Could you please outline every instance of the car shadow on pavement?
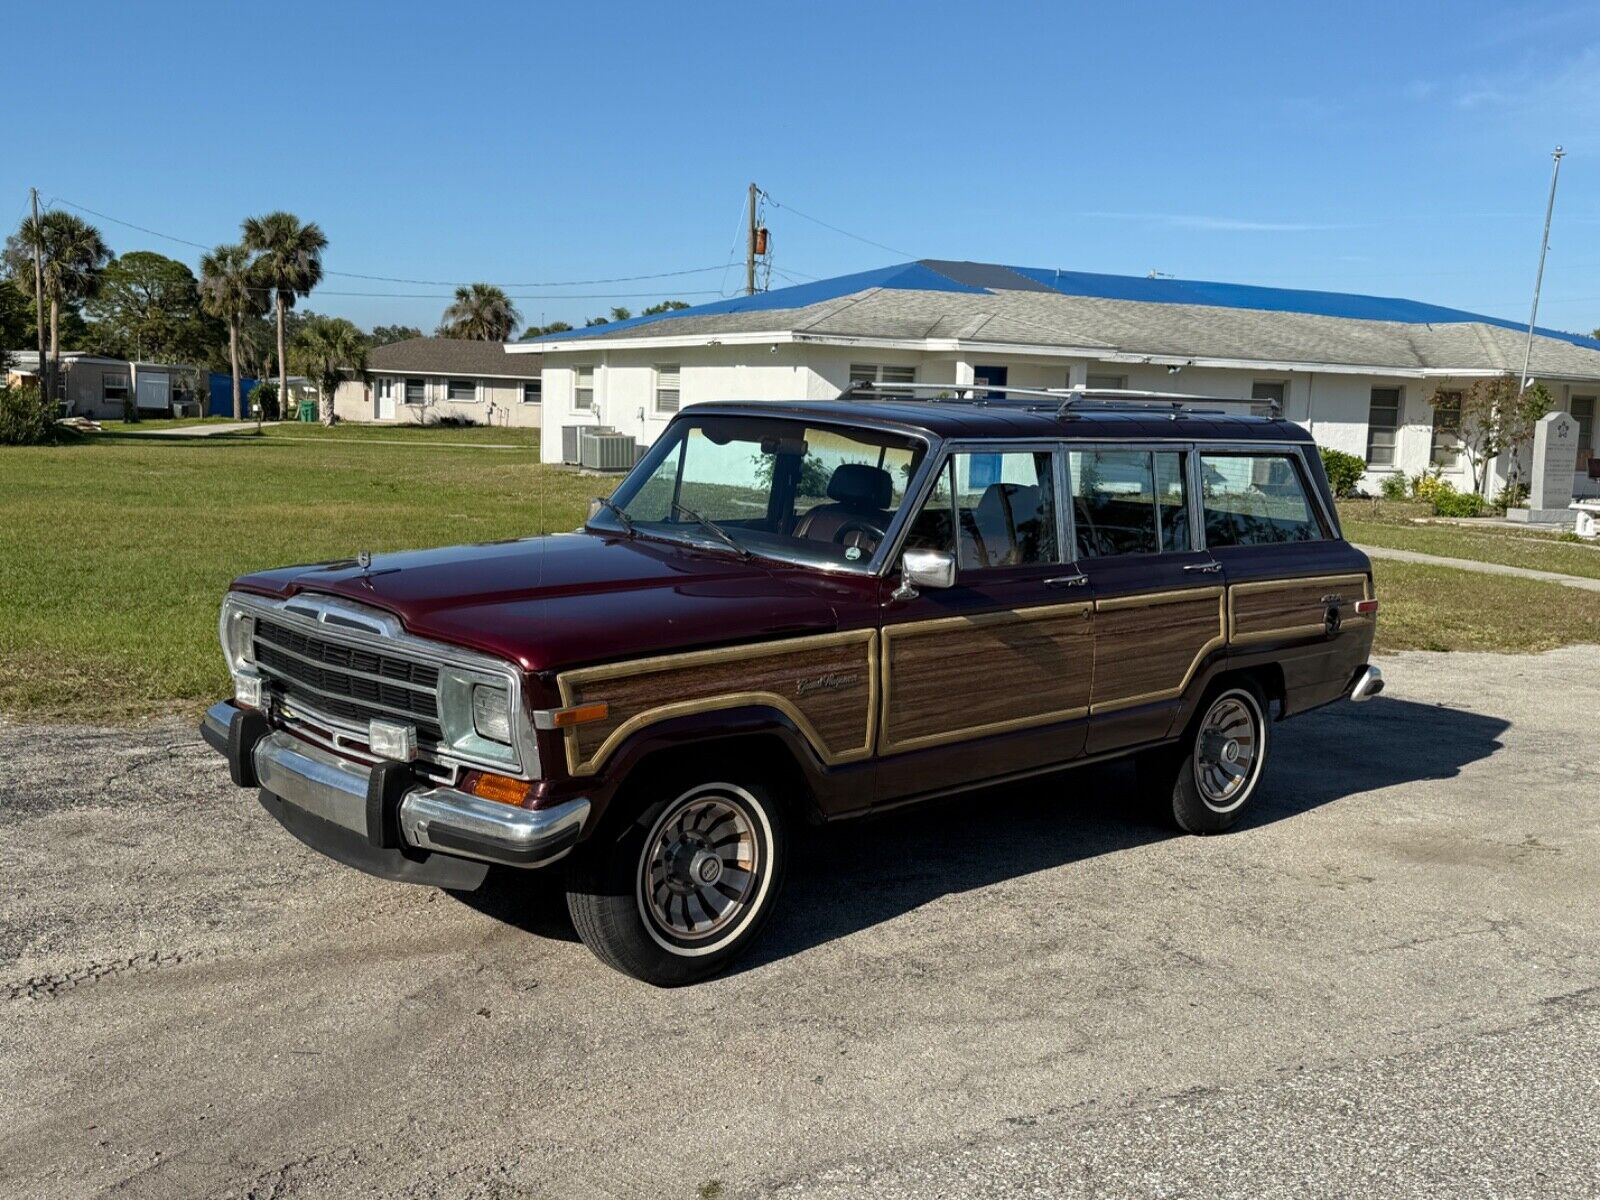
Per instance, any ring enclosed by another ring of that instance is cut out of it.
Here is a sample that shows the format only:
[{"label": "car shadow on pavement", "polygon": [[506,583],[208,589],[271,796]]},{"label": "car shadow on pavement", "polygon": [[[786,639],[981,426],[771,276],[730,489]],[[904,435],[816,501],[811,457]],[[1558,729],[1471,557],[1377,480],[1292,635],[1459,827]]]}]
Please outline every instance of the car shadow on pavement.
[{"label": "car shadow on pavement", "polygon": [[[883,922],[937,898],[1182,835],[1158,819],[1136,793],[1132,764],[1122,760],[1048,775],[812,830],[795,839],[784,896],[764,936],[732,970],[746,971]],[[1267,771],[1258,797],[1236,829],[1245,831],[1288,819],[1349,796],[1423,780],[1452,778],[1465,766],[1496,753],[1509,721],[1458,709],[1381,697],[1362,705],[1340,704],[1276,726]]]},{"label": "car shadow on pavement", "polygon": [[[1157,820],[1136,793],[1132,764],[1121,760],[1055,773],[826,826],[795,830],[784,895],[765,934],[732,972],[744,972],[881,923],[949,894],[966,891],[1181,835]],[[1236,829],[1243,831],[1286,820],[1345,797],[1422,780],[1451,778],[1467,765],[1496,753],[1509,721],[1458,709],[1380,696],[1366,705],[1340,704],[1276,726],[1261,792]],[[557,873],[492,872],[482,889],[457,897],[479,912],[542,937],[574,941]]]}]

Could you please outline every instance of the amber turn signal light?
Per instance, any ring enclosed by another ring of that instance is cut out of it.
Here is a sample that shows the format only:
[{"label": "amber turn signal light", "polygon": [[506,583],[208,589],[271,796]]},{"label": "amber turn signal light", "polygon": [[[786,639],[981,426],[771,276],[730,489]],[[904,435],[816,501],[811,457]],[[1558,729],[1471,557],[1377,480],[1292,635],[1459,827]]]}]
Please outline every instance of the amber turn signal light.
[{"label": "amber turn signal light", "polygon": [[473,772],[464,782],[464,790],[480,798],[510,805],[521,806],[527,799],[532,787],[529,782],[486,772]]},{"label": "amber turn signal light", "polygon": [[596,721],[604,720],[608,714],[608,704],[604,702],[595,702],[557,710],[551,712],[551,723],[554,728],[563,728]]}]

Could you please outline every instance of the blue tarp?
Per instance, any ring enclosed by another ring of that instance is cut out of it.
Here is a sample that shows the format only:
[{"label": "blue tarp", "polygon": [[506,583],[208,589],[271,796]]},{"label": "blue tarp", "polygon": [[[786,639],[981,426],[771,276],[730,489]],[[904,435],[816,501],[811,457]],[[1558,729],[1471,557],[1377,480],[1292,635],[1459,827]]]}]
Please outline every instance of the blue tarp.
[{"label": "blue tarp", "polygon": [[[209,399],[207,416],[233,417],[232,390],[232,376],[228,373],[211,372],[209,379]],[[248,395],[257,382],[254,378],[241,377],[241,388],[240,392],[242,415],[249,417]]]},{"label": "blue tarp", "polygon": [[[753,311],[797,309],[872,288],[971,293],[1017,290],[1149,303],[1197,305],[1417,324],[1482,323],[1513,330],[1526,330],[1526,323],[1400,298],[1177,279],[1128,276],[938,260],[921,260],[624,321],[549,335],[536,341],[574,339],[690,317]],[[1538,334],[1592,349],[1600,349],[1600,342],[1590,337],[1540,327]]]}]

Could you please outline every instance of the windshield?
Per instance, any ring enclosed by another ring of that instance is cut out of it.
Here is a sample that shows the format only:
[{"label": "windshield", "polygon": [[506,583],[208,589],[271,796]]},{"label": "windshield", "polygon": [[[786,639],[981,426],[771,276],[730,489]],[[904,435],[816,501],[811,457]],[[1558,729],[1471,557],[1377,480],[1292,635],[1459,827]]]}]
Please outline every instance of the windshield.
[{"label": "windshield", "polygon": [[775,418],[711,416],[676,421],[610,498],[627,519],[602,506],[587,522],[594,529],[690,541],[800,562],[866,571],[905,498],[905,491],[927,451],[921,441],[866,429],[840,429]]}]

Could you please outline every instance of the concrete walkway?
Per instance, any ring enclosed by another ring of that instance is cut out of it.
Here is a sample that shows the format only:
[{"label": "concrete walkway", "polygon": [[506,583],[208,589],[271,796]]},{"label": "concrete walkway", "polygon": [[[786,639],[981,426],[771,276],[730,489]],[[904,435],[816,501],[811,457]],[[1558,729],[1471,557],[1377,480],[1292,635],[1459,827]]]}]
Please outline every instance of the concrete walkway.
[{"label": "concrete walkway", "polygon": [[1440,556],[1400,549],[1360,545],[1356,547],[1371,557],[1425,565],[1447,567],[1455,569],[1557,583],[1566,586],[1600,593],[1600,579],[1460,558]]},{"label": "concrete walkway", "polygon": [[252,422],[231,422],[224,424],[209,424],[160,429],[154,428],[137,430],[139,434],[146,436],[175,437],[207,437],[224,435],[256,430],[256,425]]}]

